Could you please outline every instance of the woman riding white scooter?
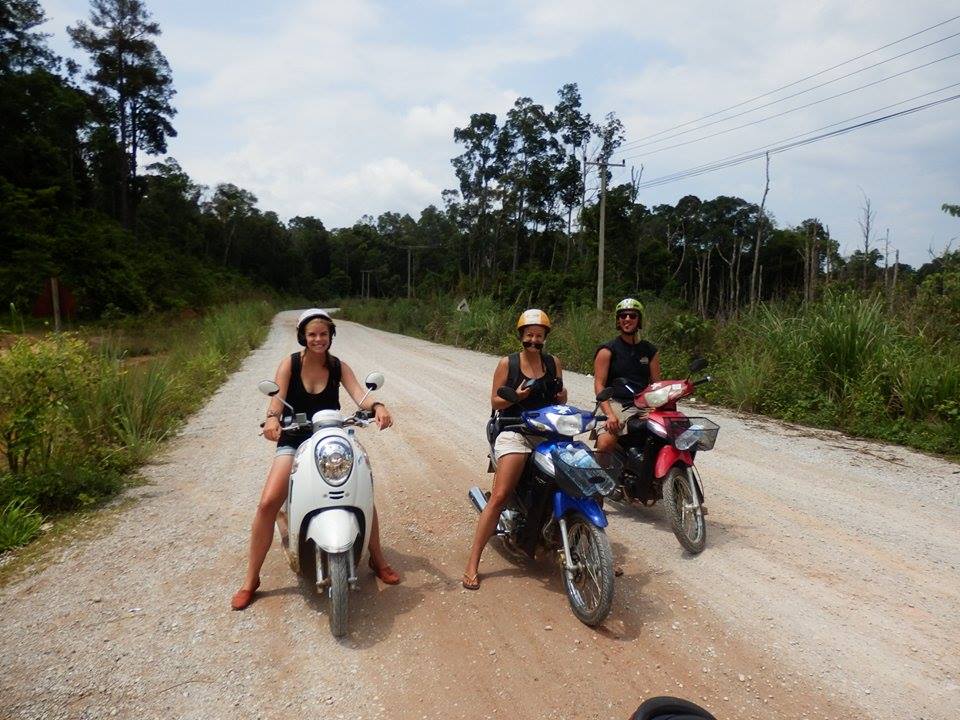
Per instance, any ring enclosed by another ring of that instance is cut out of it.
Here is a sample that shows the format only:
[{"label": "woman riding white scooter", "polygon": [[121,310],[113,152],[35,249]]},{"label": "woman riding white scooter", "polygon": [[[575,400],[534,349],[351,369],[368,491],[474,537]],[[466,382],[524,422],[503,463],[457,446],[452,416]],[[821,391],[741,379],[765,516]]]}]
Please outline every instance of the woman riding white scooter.
[{"label": "woman riding white scooter", "polygon": [[[259,572],[273,538],[273,525],[285,500],[296,447],[308,437],[281,433],[282,397],[298,413],[303,412],[309,417],[321,409],[340,409],[339,388],[341,384],[361,407],[375,412],[374,419],[381,431],[392,425],[392,419],[386,407],[369,396],[364,399],[364,390],[349,366],[328,352],[337,328],[329,315],[320,309],[312,308],[301,314],[297,324],[297,340],[305,349],[283,358],[274,379],[280,390],[270,399],[263,434],[266,439],[277,442],[277,448],[252,525],[247,571],[243,585],[233,596],[231,605],[234,610],[243,610],[251,603],[260,584]],[[377,513],[374,509],[369,545],[371,570],[386,584],[398,584],[401,578],[388,564],[381,548]]]}]

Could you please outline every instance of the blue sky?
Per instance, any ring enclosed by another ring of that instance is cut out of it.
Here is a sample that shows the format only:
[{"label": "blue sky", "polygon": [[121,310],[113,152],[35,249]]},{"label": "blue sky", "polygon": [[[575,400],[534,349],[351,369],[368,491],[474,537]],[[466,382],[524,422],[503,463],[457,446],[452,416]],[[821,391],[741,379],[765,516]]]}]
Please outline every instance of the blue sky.
[{"label": "blue sky", "polygon": [[[911,3],[828,0],[772,3],[755,1],[663,3],[609,1],[595,8],[568,0],[470,3],[458,0],[406,2],[277,2],[156,0],[147,6],[164,31],[158,43],[174,69],[178,134],[168,150],[199,183],[233,182],[256,193],[262,207],[283,216],[315,215],[334,228],[389,210],[418,214],[427,204],[440,204],[442,189],[456,186],[449,160],[459,152],[451,134],[477,111],[503,114],[521,94],[551,107],[561,84],[578,82],[588,111],[597,119],[612,109],[625,123],[628,142],[693,119],[862,54],[960,13],[960,4],[924,0]],[[930,110],[773,157],[767,206],[782,227],[818,215],[849,254],[862,242],[857,221],[865,192],[876,210],[877,245],[887,229],[902,260],[918,266],[960,234],[960,221],[941,212],[942,202],[960,203],[960,100]],[[629,165],[644,165],[644,178],[651,179],[795,135],[960,81],[959,56],[862,91],[729,134],[627,161]],[[687,193],[709,198],[728,193],[759,203],[763,190],[763,162],[759,161],[640,192],[644,204],[674,203]],[[851,78],[700,133],[704,135],[848,89],[960,51],[959,36]],[[63,29],[89,14],[88,4],[79,0],[42,0],[55,50],[79,59]],[[820,82],[960,31],[960,19],[821,77]],[[929,96],[928,100],[958,93],[956,88]],[[691,133],[669,143],[700,137]]]}]

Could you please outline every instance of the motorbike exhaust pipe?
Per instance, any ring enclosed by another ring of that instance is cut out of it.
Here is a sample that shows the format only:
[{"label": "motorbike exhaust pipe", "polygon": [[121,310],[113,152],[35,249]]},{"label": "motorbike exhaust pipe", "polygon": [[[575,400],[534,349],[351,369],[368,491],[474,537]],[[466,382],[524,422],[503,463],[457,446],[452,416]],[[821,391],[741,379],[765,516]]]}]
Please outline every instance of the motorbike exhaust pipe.
[{"label": "motorbike exhaust pipe", "polygon": [[487,500],[485,496],[482,492],[479,487],[473,486],[468,492],[468,497],[474,507],[478,513],[482,513],[487,504]]}]

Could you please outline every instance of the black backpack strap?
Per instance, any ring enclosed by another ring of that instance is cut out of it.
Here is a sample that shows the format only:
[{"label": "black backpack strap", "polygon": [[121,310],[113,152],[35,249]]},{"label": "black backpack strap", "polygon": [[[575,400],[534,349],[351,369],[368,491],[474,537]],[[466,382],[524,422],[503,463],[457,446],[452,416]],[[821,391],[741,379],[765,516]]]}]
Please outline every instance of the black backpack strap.
[{"label": "black backpack strap", "polygon": [[508,372],[506,384],[508,386],[515,389],[520,380],[520,360],[519,353],[513,353],[508,356]]},{"label": "black backpack strap", "polygon": [[549,354],[544,354],[543,357],[545,367],[546,375],[549,380],[553,380],[557,377],[556,366],[556,361],[554,356]]}]

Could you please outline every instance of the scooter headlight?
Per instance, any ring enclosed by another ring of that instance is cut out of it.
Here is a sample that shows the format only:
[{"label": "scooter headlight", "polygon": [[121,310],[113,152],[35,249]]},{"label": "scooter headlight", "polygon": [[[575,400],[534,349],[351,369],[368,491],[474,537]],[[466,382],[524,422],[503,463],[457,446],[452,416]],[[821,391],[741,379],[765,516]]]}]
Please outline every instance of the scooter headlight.
[{"label": "scooter headlight", "polygon": [[352,449],[348,443],[338,439],[330,439],[316,445],[315,454],[317,468],[324,481],[333,486],[340,486],[346,481],[350,474],[354,459]]}]

